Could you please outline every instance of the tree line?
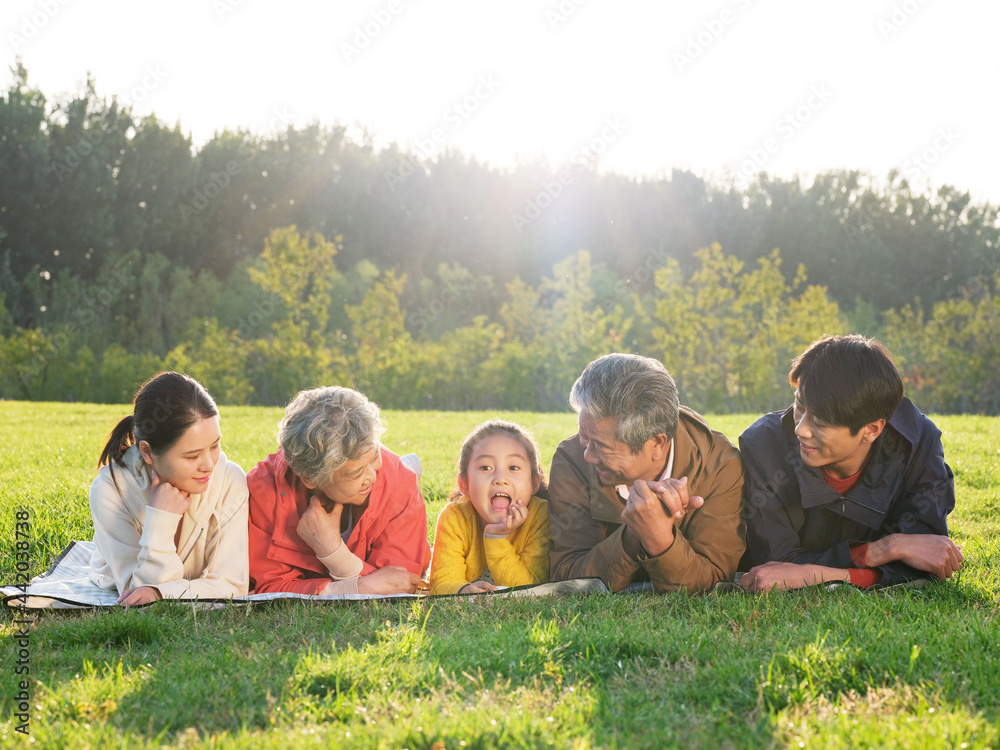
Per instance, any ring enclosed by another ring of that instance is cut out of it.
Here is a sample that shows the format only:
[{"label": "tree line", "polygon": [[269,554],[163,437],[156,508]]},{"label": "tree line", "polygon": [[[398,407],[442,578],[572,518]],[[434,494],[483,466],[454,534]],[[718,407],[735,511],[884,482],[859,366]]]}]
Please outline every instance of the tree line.
[{"label": "tree line", "polygon": [[784,379],[789,359],[817,336],[858,330],[880,336],[895,350],[909,390],[925,410],[998,412],[997,279],[1000,233],[997,209],[951,187],[920,193],[894,172],[884,182],[856,172],[821,173],[810,184],[760,175],[748,188],[711,184],[685,171],[649,181],[599,173],[590,162],[557,167],[531,162],[503,172],[449,151],[433,159],[348,138],[343,126],[278,127],[264,134],[223,132],[197,151],[181,130],[97,97],[92,80],[81,93],[50,104],[18,65],[14,82],[0,102],[0,395],[6,398],[128,401],[138,381],[160,368],[182,369],[201,379],[222,403],[282,404],[302,386],[336,382],[355,385],[388,407],[564,409],[571,382],[591,359],[610,350],[636,351],[661,358],[676,376],[687,404],[706,411],[776,409],[788,400]]}]

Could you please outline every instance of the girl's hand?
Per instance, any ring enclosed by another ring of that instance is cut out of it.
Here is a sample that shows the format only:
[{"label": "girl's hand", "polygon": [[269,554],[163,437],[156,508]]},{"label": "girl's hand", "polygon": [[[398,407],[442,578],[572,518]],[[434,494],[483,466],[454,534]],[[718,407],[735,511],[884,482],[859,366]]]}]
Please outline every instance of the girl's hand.
[{"label": "girl's hand", "polygon": [[155,470],[151,470],[152,489],[148,501],[148,506],[179,515],[183,515],[187,510],[190,504],[190,495],[179,490],[168,482],[162,482]]},{"label": "girl's hand", "polygon": [[519,527],[525,522],[528,516],[528,508],[519,502],[509,505],[505,519],[501,523],[487,524],[484,528],[484,535],[499,536],[506,536]]},{"label": "girl's hand", "polygon": [[116,602],[126,607],[142,605],[163,599],[156,587],[146,586],[125,590],[118,598]]},{"label": "girl's hand", "polygon": [[462,594],[470,594],[491,592],[497,590],[497,586],[485,581],[475,581],[462,586],[457,593]]}]

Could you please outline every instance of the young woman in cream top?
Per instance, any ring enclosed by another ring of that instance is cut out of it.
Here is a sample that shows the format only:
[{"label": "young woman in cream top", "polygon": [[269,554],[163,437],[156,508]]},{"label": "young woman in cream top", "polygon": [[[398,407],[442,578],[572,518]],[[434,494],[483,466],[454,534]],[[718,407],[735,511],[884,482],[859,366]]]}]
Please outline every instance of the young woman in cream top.
[{"label": "young woman in cream top", "polygon": [[189,376],[166,371],[145,382],[134,398],[134,414],[124,417],[113,430],[99,460],[100,470],[90,489],[90,506],[94,523],[93,583],[119,592],[119,603],[125,606],[144,604],[164,598],[212,599],[246,595],[248,590],[248,491],[244,472],[220,451],[221,433],[217,406],[203,387]]}]

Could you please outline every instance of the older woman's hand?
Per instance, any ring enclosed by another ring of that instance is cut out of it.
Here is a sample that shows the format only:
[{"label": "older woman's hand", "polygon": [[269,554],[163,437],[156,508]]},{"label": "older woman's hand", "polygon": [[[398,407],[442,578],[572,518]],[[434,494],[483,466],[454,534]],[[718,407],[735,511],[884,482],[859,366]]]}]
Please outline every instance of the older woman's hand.
[{"label": "older woman's hand", "polygon": [[379,569],[367,575],[361,576],[358,580],[358,592],[364,594],[384,594],[416,593],[421,583],[421,577],[400,566],[391,565]]},{"label": "older woman's hand", "polygon": [[313,551],[316,556],[322,558],[336,551],[343,542],[341,536],[341,517],[344,505],[340,503],[333,503],[332,509],[327,513],[318,497],[314,495],[310,497],[308,509],[302,514],[296,530],[297,534]]}]

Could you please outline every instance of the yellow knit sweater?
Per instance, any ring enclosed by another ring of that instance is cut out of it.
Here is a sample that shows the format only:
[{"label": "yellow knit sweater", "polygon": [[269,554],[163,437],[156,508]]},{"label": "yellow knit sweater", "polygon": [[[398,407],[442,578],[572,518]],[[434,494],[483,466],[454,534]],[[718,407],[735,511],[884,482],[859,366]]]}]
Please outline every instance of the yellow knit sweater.
[{"label": "yellow knit sweater", "polygon": [[495,583],[506,587],[539,583],[549,580],[549,530],[547,501],[533,496],[528,505],[528,516],[525,522],[505,538],[484,538],[482,521],[472,504],[465,499],[448,503],[438,517],[433,548],[430,578],[433,594],[454,594],[465,584],[478,580],[488,568]]}]

